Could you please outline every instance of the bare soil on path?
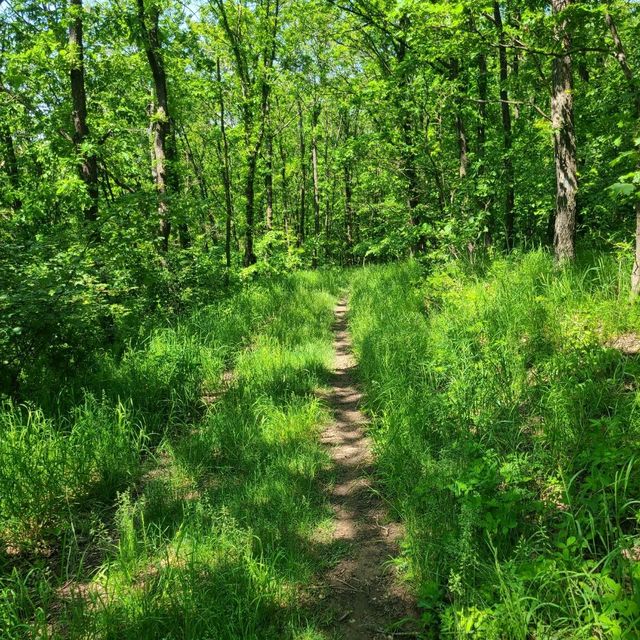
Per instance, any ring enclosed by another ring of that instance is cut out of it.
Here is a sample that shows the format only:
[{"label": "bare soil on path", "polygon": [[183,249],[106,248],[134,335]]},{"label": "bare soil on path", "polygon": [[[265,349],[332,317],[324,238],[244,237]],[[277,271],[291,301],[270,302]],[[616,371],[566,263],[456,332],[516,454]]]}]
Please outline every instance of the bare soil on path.
[{"label": "bare soil on path", "polygon": [[347,302],[341,299],[336,308],[335,333],[335,364],[330,383],[331,387],[327,400],[334,414],[334,420],[323,432],[322,441],[328,448],[333,461],[335,482],[331,489],[330,502],[335,514],[335,528],[332,534],[332,542],[348,544],[348,553],[323,576],[324,594],[324,605],[331,620],[331,630],[348,640],[376,640],[399,637],[417,637],[417,613],[413,599],[400,582],[391,559],[399,555],[398,543],[403,534],[402,525],[390,521],[383,501],[373,489],[373,459],[370,440],[366,434],[367,419],[359,409],[362,398],[354,379],[355,362],[351,352],[351,342],[346,322]]}]

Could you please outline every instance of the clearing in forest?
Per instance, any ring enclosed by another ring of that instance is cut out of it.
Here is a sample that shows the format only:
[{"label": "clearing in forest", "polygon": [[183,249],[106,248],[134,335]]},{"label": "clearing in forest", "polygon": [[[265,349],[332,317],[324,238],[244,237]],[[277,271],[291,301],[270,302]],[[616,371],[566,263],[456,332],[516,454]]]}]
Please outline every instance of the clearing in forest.
[{"label": "clearing in forest", "polygon": [[350,551],[324,577],[326,592],[324,596],[328,611],[332,616],[337,632],[350,640],[391,638],[394,630],[416,618],[412,597],[400,583],[390,560],[398,555],[398,543],[402,535],[402,526],[389,520],[383,501],[371,486],[373,463],[370,440],[366,434],[366,418],[359,409],[362,395],[357,388],[354,378],[355,363],[352,354],[346,319],[347,304],[344,299],[337,304],[334,331],[335,366],[331,378],[331,389],[327,400],[334,413],[334,419],[323,433],[322,441],[329,449],[334,466],[335,483],[331,490],[330,501],[335,514],[335,527],[332,534],[333,542],[344,542],[350,545]]}]

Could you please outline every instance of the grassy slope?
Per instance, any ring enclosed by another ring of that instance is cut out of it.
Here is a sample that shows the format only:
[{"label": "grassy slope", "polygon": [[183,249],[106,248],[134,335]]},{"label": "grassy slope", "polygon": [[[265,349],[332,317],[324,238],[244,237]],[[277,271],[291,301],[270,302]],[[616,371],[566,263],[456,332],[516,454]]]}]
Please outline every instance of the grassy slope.
[{"label": "grassy slope", "polygon": [[617,263],[607,259],[560,274],[555,272],[549,256],[534,252],[524,257],[497,261],[481,276],[455,265],[424,279],[417,264],[367,268],[354,274],[350,321],[370,408],[375,416],[374,433],[380,469],[390,499],[408,526],[404,556],[408,573],[418,586],[426,622],[434,637],[497,639],[639,638],[640,520],[640,416],[638,412],[640,362],[604,345],[626,330],[639,328],[638,308],[629,306]]},{"label": "grassy slope", "polygon": [[[248,638],[315,637],[305,613],[297,610],[297,590],[320,566],[312,541],[331,515],[315,482],[328,461],[315,436],[326,414],[313,393],[330,362],[332,306],[339,286],[331,274],[300,274],[267,286],[253,286],[230,301],[207,308],[175,328],[155,332],[142,347],[128,351],[120,361],[104,358],[99,371],[87,374],[83,400],[62,419],[36,408],[5,406],[1,414],[0,469],[0,626],[6,639],[33,637],[108,638]],[[235,371],[229,390],[205,409],[201,398],[215,399],[224,369]]]}]

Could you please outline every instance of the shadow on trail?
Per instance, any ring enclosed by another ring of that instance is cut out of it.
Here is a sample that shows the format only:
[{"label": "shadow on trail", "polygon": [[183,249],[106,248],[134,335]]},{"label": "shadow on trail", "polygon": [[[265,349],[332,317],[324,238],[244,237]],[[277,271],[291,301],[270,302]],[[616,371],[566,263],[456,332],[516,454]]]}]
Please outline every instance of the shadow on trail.
[{"label": "shadow on trail", "polygon": [[334,328],[335,369],[328,378],[331,390],[326,399],[333,412],[333,420],[323,433],[322,440],[332,459],[330,474],[334,481],[329,498],[336,524],[329,544],[348,544],[348,551],[338,563],[326,571],[322,577],[328,628],[346,638],[357,640],[372,640],[378,638],[387,638],[390,631],[402,627],[405,634],[416,628],[417,615],[413,599],[400,582],[390,561],[399,555],[398,543],[404,533],[398,523],[390,522],[382,500],[373,487],[374,466],[370,440],[366,433],[366,418],[360,410],[362,395],[355,384],[355,365],[352,355],[346,320],[346,302],[337,305]]}]

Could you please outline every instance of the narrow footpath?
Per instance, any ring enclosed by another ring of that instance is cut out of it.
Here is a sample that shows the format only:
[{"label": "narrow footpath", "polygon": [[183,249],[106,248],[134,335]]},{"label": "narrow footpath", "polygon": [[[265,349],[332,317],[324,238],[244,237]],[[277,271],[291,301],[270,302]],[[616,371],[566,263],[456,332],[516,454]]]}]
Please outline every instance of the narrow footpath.
[{"label": "narrow footpath", "polygon": [[387,638],[419,636],[415,633],[417,613],[411,596],[399,581],[394,567],[390,560],[399,554],[398,543],[403,533],[401,525],[390,521],[382,500],[372,487],[373,459],[370,440],[366,434],[367,419],[359,409],[362,395],[355,385],[354,374],[355,362],[351,352],[351,343],[346,321],[347,301],[342,299],[337,305],[334,329],[335,366],[331,381],[331,390],[327,400],[334,414],[334,420],[323,433],[322,441],[329,449],[334,465],[335,484],[332,488],[330,499],[335,515],[336,524],[332,541],[349,543],[349,550],[345,557],[325,575],[325,602],[332,620],[332,630],[347,640],[379,640]]}]

